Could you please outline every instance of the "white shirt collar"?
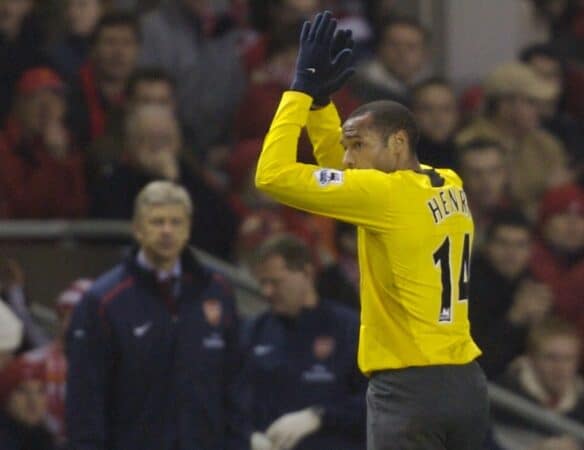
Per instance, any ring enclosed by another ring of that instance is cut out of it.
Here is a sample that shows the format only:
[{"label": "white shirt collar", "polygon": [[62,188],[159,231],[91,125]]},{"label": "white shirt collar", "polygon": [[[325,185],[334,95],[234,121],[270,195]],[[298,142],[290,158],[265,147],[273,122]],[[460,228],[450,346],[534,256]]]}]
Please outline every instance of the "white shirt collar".
[{"label": "white shirt collar", "polygon": [[179,258],[174,266],[171,270],[167,271],[162,271],[155,268],[147,258],[143,250],[140,250],[137,256],[137,261],[138,265],[147,270],[155,272],[159,281],[163,281],[171,277],[179,278],[182,273],[182,266],[180,258]]}]

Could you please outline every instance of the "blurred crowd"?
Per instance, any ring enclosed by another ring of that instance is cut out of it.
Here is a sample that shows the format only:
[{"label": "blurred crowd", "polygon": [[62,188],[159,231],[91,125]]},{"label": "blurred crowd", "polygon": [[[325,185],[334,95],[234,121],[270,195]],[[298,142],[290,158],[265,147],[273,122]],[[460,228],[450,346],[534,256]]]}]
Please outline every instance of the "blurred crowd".
[{"label": "blurred crowd", "polygon": [[[351,226],[289,209],[260,194],[253,185],[255,162],[279,99],[293,78],[300,23],[325,7],[334,11],[342,27],[352,28],[356,43],[357,73],[333,99],[342,118],[364,102],[380,99],[398,100],[412,108],[422,132],[417,151],[422,164],[456,169],[464,181],[476,227],[469,308],[473,334],[483,353],[480,361],[489,378],[543,407],[584,423],[584,381],[580,364],[584,351],[584,4],[579,0],[531,0],[536,41],[525,46],[513,61],[504,62],[471,85],[459,86],[432,68],[432,33],[415,18],[403,15],[391,0],[0,0],[0,219],[131,219],[136,195],[153,180],[173,181],[186,189],[195,207],[191,228],[191,244],[251,272],[257,263],[257,247],[275,234],[291,233],[308,245],[315,270],[314,283],[318,295],[358,312],[359,275],[356,259],[356,232]],[[4,450],[65,448],[64,405],[67,363],[62,338],[71,310],[92,282],[77,280],[54,301],[62,328],[52,341],[33,320],[28,308],[23,270],[16,261],[4,261],[0,269],[0,447]],[[575,450],[583,448],[568,438],[549,435],[494,409],[496,449]],[[312,163],[310,142],[304,134],[300,143],[300,159]]]}]

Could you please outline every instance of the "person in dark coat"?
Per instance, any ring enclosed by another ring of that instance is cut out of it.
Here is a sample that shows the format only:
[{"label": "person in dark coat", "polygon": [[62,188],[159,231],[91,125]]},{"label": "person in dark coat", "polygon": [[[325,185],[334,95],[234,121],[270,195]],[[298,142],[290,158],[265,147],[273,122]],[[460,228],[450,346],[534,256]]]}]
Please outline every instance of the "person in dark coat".
[{"label": "person in dark coat", "polygon": [[65,9],[66,29],[64,35],[48,48],[47,53],[51,64],[55,69],[65,80],[69,81],[74,79],[82,65],[86,62],[89,55],[91,35],[104,11],[102,0],[67,0]]},{"label": "person in dark coat", "polygon": [[488,229],[484,249],[474,257],[471,266],[471,276],[469,310],[469,317],[473,336],[483,353],[479,360],[488,377],[494,378],[500,375],[511,361],[525,350],[525,341],[529,327],[542,320],[552,307],[551,291],[548,287],[534,280],[529,271],[532,238],[530,226],[523,216],[514,212],[503,212],[495,216]]},{"label": "person in dark coat", "polygon": [[173,113],[167,107],[155,105],[138,106],[129,114],[124,135],[124,153],[121,160],[110,173],[103,175],[94,185],[92,191],[92,216],[97,218],[124,219],[130,218],[134,200],[139,191],[150,181],[161,179],[175,181],[187,189],[199,213],[195,214],[192,223],[191,243],[226,260],[231,256],[233,244],[237,230],[237,219],[223,196],[211,188],[192,164],[181,154],[182,142],[179,125]]},{"label": "person in dark coat", "polygon": [[69,97],[69,121],[71,129],[75,131],[77,140],[82,149],[105,134],[108,119],[123,107],[125,100],[125,87],[130,77],[136,68],[141,41],[140,28],[136,18],[131,13],[117,12],[112,12],[103,16],[97,24],[90,40],[89,57],[79,69],[76,79],[72,84]]},{"label": "person in dark coat", "polygon": [[448,80],[438,77],[432,77],[422,81],[412,88],[412,110],[420,128],[420,139],[417,146],[418,155],[421,163],[440,168],[456,169],[456,150],[454,140],[454,135],[458,128],[460,116],[458,109],[457,100],[454,90]]},{"label": "person in dark coat", "polygon": [[365,446],[365,401],[366,379],[358,370],[356,362],[358,319],[355,312],[318,296],[314,281],[314,272],[309,249],[302,241],[287,235],[279,235],[268,240],[260,247],[255,272],[263,293],[270,306],[269,310],[245,324],[243,343],[246,355],[246,378],[249,388],[242,395],[249,406],[255,432],[252,436],[252,450],[288,448],[298,450],[320,450],[327,449],[362,450]]},{"label": "person in dark coat", "polygon": [[187,248],[193,206],[186,190],[169,181],[156,181],[147,185],[137,197],[133,220],[134,236],[139,245],[125,260],[98,278],[73,312],[66,342],[68,365],[66,414],[70,445],[77,450],[246,450],[249,432],[246,417],[235,393],[242,362],[238,345],[239,321],[232,289],[222,276],[203,267]]}]

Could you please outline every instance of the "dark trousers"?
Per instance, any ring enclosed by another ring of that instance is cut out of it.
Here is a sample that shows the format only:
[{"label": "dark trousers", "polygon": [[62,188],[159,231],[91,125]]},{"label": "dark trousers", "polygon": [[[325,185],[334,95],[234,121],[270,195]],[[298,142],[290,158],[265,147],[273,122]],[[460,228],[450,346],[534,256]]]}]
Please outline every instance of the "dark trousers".
[{"label": "dark trousers", "polygon": [[489,419],[489,411],[486,378],[478,364],[474,362],[466,365],[453,365],[418,367],[376,372],[371,377],[367,393],[367,450],[482,450],[487,431]]}]

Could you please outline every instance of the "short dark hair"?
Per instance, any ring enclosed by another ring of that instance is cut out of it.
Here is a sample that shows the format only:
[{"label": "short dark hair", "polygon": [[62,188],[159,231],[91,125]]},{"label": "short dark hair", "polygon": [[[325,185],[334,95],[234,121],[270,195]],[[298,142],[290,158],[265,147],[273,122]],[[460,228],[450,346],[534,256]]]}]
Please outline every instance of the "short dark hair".
[{"label": "short dark hair", "polygon": [[474,152],[480,152],[494,149],[504,157],[505,155],[504,149],[502,145],[499,141],[493,139],[483,138],[476,138],[456,147],[457,162],[459,167],[460,167],[463,157],[468,154]]},{"label": "short dark hair", "polygon": [[581,345],[582,341],[580,335],[576,326],[556,316],[545,317],[543,321],[533,326],[529,331],[527,338],[527,352],[532,355],[538,354],[543,343],[550,338],[559,336],[572,338],[577,341]]},{"label": "short dark hair", "polygon": [[532,225],[521,211],[514,209],[501,209],[495,212],[490,223],[487,227],[485,235],[487,242],[492,240],[499,229],[506,226],[509,227],[525,229],[530,235],[532,231]]},{"label": "short dark hair", "polygon": [[446,88],[454,94],[454,90],[450,82],[446,78],[439,76],[432,76],[422,80],[414,85],[411,89],[411,102],[412,106],[414,105],[417,97],[423,90],[432,87],[436,86]]},{"label": "short dark hair", "polygon": [[176,81],[168,72],[161,68],[157,67],[144,67],[146,68],[136,69],[130,77],[126,85],[125,93],[128,98],[133,96],[137,85],[142,82],[163,82],[167,83],[172,87],[173,91],[176,90]]},{"label": "short dark hair", "polygon": [[257,252],[256,262],[261,263],[273,256],[282,256],[288,269],[296,271],[303,270],[307,265],[312,263],[312,256],[309,247],[300,239],[290,234],[278,234],[265,241],[259,248]]},{"label": "short dark hair", "polygon": [[373,126],[382,134],[382,138],[386,140],[393,134],[401,130],[405,131],[408,138],[409,146],[410,150],[413,154],[417,154],[416,147],[419,140],[419,129],[413,115],[409,109],[403,105],[397,102],[388,100],[381,100],[364,104],[352,112],[349,117],[350,118],[371,114],[373,121]]},{"label": "short dark hair", "polygon": [[381,44],[386,33],[389,29],[398,26],[406,26],[417,30],[423,37],[424,42],[427,43],[430,39],[430,32],[422,25],[418,19],[412,16],[391,16],[380,21],[374,34],[375,47],[377,47]]},{"label": "short dark hair", "polygon": [[90,43],[92,48],[94,47],[105,29],[115,27],[127,27],[131,29],[135,35],[137,41],[141,42],[141,29],[136,15],[128,12],[120,11],[114,11],[103,15],[98,22],[91,36]]}]

